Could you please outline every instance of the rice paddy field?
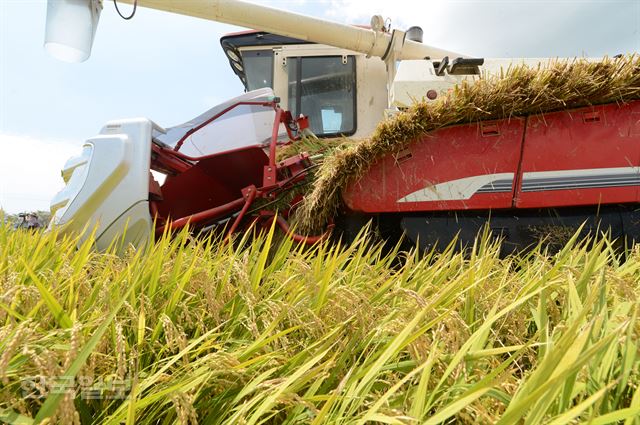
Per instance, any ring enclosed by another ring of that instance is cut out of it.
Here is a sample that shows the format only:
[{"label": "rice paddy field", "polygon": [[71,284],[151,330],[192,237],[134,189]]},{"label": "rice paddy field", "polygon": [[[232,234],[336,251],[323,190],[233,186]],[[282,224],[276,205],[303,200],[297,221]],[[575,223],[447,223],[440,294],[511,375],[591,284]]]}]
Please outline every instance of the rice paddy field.
[{"label": "rice paddy field", "polygon": [[[328,240],[307,248],[274,233],[241,235],[231,244],[212,237],[194,239],[186,232],[159,240],[142,250],[95,252],[89,244],[61,234],[14,231],[0,224],[0,422],[23,425],[38,424],[425,424],[640,424],[639,320],[640,246],[623,252],[606,236],[590,241],[573,238],[554,254],[542,244],[516,256],[501,258],[499,242],[484,233],[465,254],[451,248],[439,253],[385,249],[365,231],[350,245]],[[499,77],[461,85],[434,103],[420,102],[380,126],[369,140],[322,142],[311,140],[289,147],[326,154],[305,191],[306,196],[294,219],[303,233],[321,230],[340,207],[340,190],[365,173],[377,159],[406,145],[421,134],[449,125],[608,102],[623,102],[640,98],[640,57],[630,56],[596,62],[556,62],[545,69],[511,68]]]},{"label": "rice paddy field", "polygon": [[75,239],[56,235],[13,231],[0,226],[0,421],[15,424],[49,423],[144,424],[337,424],[498,423],[503,424],[640,423],[638,286],[640,281],[640,248],[621,254],[606,238],[589,244],[573,239],[558,253],[549,254],[541,246],[519,256],[499,258],[497,245],[484,235],[467,255],[448,250],[442,253],[384,252],[363,233],[353,244],[323,243],[307,249],[276,237],[272,232],[226,244],[211,238],[194,240],[186,233],[160,240],[141,251],[129,250],[124,256],[94,252],[88,243],[77,249]]}]

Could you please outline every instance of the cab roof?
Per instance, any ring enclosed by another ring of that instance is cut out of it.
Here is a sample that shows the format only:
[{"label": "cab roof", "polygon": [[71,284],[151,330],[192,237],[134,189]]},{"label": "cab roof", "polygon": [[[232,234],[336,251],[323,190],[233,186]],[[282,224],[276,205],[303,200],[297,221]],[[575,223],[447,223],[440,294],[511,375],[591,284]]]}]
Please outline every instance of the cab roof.
[{"label": "cab roof", "polygon": [[[220,39],[221,45],[228,59],[232,69],[242,82],[246,90],[248,90],[248,85],[242,56],[239,50],[244,47],[276,46],[287,45],[316,44],[312,42],[256,30],[249,30],[227,34]],[[370,26],[364,25],[353,25],[362,28],[370,29]]]},{"label": "cab roof", "polygon": [[311,42],[294,38],[274,34],[262,31],[250,30],[225,35],[220,40],[221,45],[230,63],[231,68],[240,79],[247,91],[248,85],[242,56],[239,48],[248,47],[289,45],[312,44]]}]

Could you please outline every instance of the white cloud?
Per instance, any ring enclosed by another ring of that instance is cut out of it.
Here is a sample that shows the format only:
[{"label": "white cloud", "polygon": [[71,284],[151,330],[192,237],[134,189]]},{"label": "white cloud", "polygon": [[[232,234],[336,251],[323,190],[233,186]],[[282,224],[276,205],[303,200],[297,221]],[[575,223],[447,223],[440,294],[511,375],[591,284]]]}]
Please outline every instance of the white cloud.
[{"label": "white cloud", "polygon": [[6,134],[0,133],[0,198],[0,208],[10,213],[35,210],[48,210],[50,200],[63,186],[63,182],[60,176],[60,171],[67,159],[72,156],[79,154],[81,149],[80,143],[72,143],[60,140],[45,140],[23,135]]},{"label": "white cloud", "polygon": [[[446,3],[442,1],[431,1],[417,2],[414,0],[396,0],[391,2],[387,0],[368,0],[365,4],[360,0],[330,0],[331,7],[327,10],[327,15],[344,22],[355,23],[368,24],[372,15],[382,15],[385,19],[390,18],[393,27],[403,28],[407,28],[412,25],[418,25],[441,14],[446,7]],[[416,21],[423,21],[419,23]]]},{"label": "white cloud", "polygon": [[637,50],[640,46],[638,35],[640,24],[640,3],[636,0],[565,0],[561,1],[539,0],[506,1],[502,0],[430,0],[426,1],[406,0],[326,0],[330,5],[324,14],[332,19],[348,23],[368,24],[371,16],[377,14],[391,19],[393,28],[405,29],[416,24],[424,29],[424,42],[430,45],[475,56],[486,57],[548,57],[586,55],[592,56],[609,55]]}]

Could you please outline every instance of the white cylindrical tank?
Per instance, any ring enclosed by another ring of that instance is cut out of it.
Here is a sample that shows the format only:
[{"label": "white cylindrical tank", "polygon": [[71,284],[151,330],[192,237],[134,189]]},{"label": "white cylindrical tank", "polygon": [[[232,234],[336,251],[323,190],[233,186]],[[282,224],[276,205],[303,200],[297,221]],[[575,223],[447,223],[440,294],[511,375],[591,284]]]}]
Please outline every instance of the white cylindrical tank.
[{"label": "white cylindrical tank", "polygon": [[81,62],[86,60],[90,55],[94,37],[102,7],[99,1],[93,0],[48,0],[44,47],[50,54],[58,59],[68,62]]}]

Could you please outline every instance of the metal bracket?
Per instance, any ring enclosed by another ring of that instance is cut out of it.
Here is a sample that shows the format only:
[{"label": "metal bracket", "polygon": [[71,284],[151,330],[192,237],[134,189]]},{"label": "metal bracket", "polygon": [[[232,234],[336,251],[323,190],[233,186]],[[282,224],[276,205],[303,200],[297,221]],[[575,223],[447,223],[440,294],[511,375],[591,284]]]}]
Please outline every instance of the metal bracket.
[{"label": "metal bracket", "polygon": [[500,131],[499,125],[495,122],[481,122],[481,133],[482,137],[487,137],[500,136],[501,132]]},{"label": "metal bracket", "polygon": [[396,66],[397,61],[400,59],[405,40],[406,34],[404,31],[398,30],[393,30],[391,39],[387,48],[387,50],[382,58],[385,63],[387,71],[387,81],[388,103],[388,107],[391,107],[392,101],[392,93],[391,88],[397,71]]},{"label": "metal bracket", "polygon": [[103,5],[103,0],[93,0],[91,1],[92,9],[92,13],[97,13],[99,14],[102,10],[104,6]]},{"label": "metal bracket", "polygon": [[342,55],[342,64],[345,65],[348,63],[348,56],[346,55]]},{"label": "metal bracket", "polygon": [[583,112],[582,114],[583,122],[586,123],[590,123],[597,122],[601,121],[600,112],[601,111],[591,111],[587,112]]},{"label": "metal bracket", "polygon": [[287,65],[287,57],[283,55],[282,49],[273,49],[275,63],[277,63],[279,59],[282,67],[286,67]]},{"label": "metal bracket", "polygon": [[371,53],[375,47],[378,41],[378,37],[381,33],[385,32],[385,23],[384,18],[380,15],[374,15],[371,19],[371,28],[374,32],[374,40],[371,46],[370,50],[366,55],[367,60],[372,57]]}]

